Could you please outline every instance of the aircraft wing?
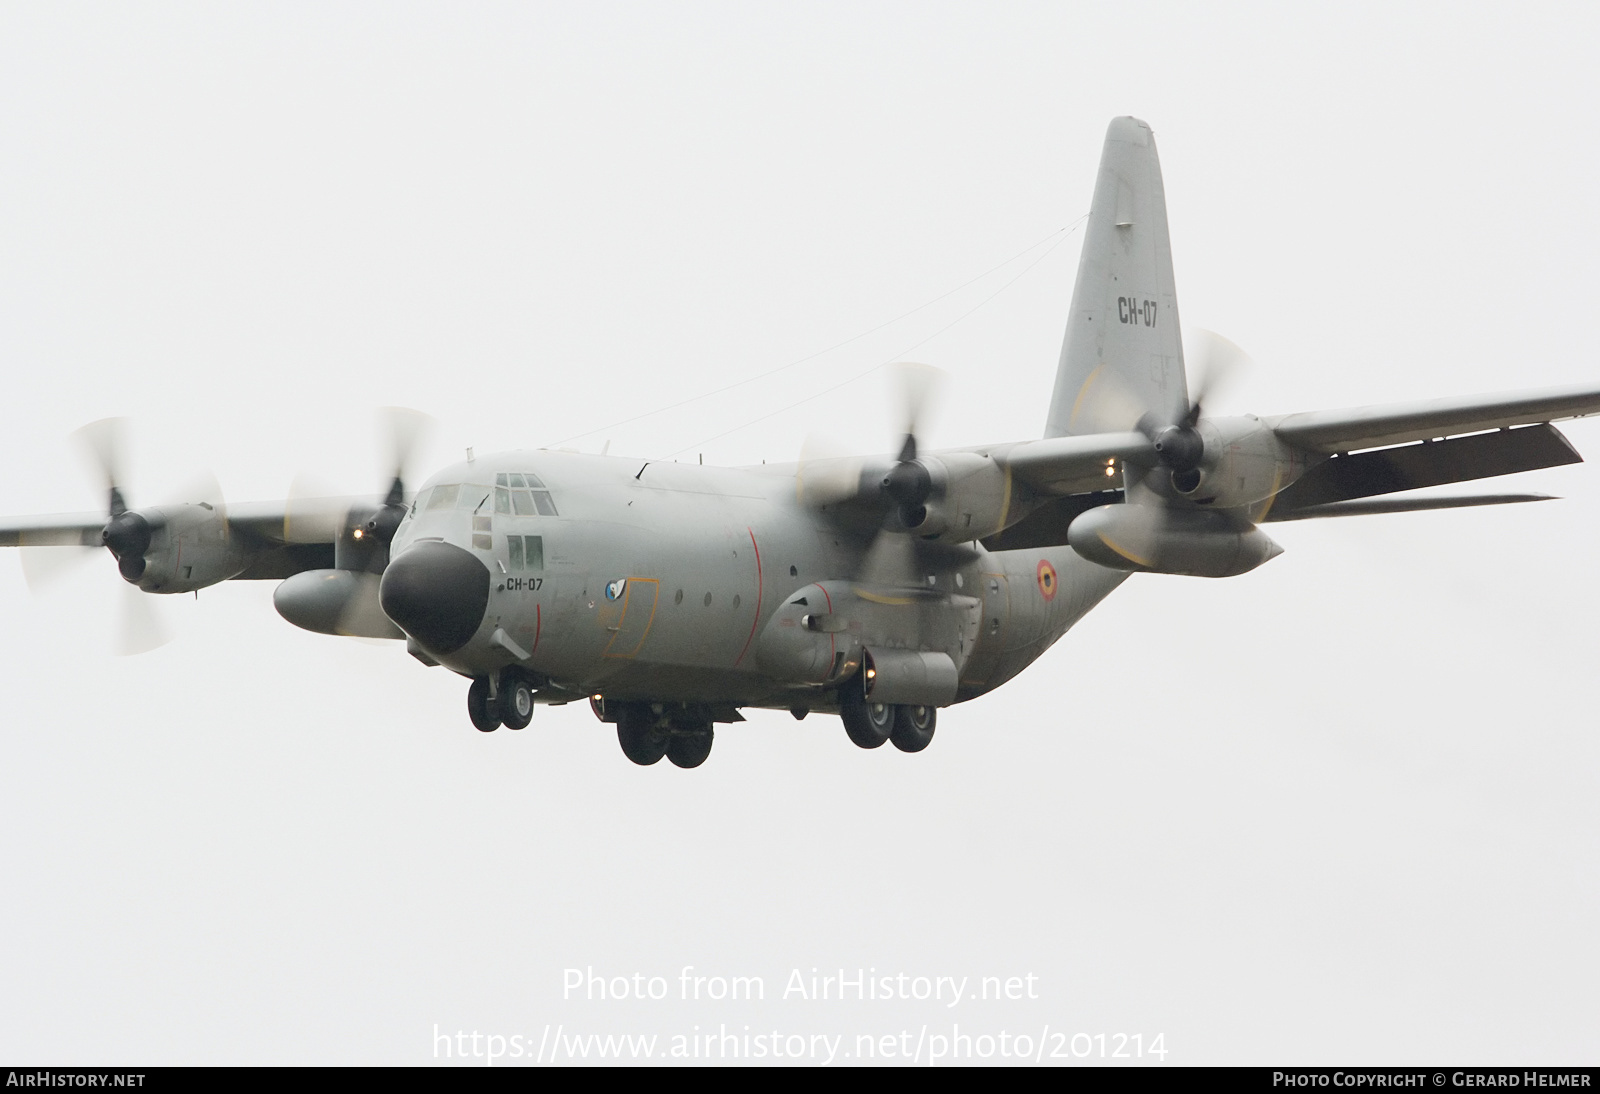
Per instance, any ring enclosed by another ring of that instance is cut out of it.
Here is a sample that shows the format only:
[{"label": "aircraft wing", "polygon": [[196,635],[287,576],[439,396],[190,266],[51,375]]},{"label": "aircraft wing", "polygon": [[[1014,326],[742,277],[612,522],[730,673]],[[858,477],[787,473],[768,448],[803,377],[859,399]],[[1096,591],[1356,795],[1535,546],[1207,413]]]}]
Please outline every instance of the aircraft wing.
[{"label": "aircraft wing", "polygon": [[1105,490],[1108,481],[1107,468],[1120,459],[1150,454],[1151,441],[1139,432],[1125,432],[1056,437],[1024,442],[991,450],[990,454],[1014,476],[1041,493],[1055,495],[1070,495]]},{"label": "aircraft wing", "polygon": [[[229,505],[226,510],[230,527],[269,544],[333,543],[339,536],[344,515],[352,505],[370,504],[370,498],[354,496],[305,500],[252,502]],[[0,546],[101,546],[101,532],[109,519],[103,511],[18,517],[0,517]]]},{"label": "aircraft wing", "polygon": [[252,502],[229,504],[227,512],[230,525],[237,529],[243,529],[269,543],[286,544],[332,543],[339,538],[346,513],[355,505],[372,505],[372,498],[351,496],[277,501]]},{"label": "aircraft wing", "polygon": [[[230,533],[250,543],[254,551],[250,566],[236,580],[282,579],[304,570],[328,568],[334,565],[334,544],[342,533],[345,515],[353,505],[371,505],[370,497],[354,497],[283,500],[241,503],[226,507]],[[104,511],[5,518],[0,517],[0,547],[100,547],[108,516]]]},{"label": "aircraft wing", "polygon": [[1587,385],[1522,392],[1490,394],[1292,414],[1263,420],[1284,442],[1320,454],[1333,454],[1432,439],[1511,426],[1550,422],[1600,413],[1600,387]]},{"label": "aircraft wing", "polygon": [[16,518],[0,518],[0,546],[101,546],[101,531],[108,519],[104,513],[75,513]]}]

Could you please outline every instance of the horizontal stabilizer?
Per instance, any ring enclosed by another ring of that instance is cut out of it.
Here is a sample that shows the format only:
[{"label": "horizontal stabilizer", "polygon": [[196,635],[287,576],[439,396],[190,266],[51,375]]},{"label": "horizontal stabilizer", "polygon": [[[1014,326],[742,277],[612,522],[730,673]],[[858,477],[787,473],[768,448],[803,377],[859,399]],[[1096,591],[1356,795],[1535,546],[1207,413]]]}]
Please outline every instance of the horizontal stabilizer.
[{"label": "horizontal stabilizer", "polygon": [[1448,398],[1412,403],[1394,404],[1292,414],[1264,420],[1284,442],[1315,452],[1332,454],[1438,438],[1505,427],[1555,421],[1600,413],[1600,387],[1585,386]]},{"label": "horizontal stabilizer", "polygon": [[1266,518],[1269,522],[1347,516],[1372,515],[1530,502],[1558,499],[1550,495],[1538,494],[1501,494],[1437,497],[1377,498],[1328,503],[1280,513],[1274,511]]}]

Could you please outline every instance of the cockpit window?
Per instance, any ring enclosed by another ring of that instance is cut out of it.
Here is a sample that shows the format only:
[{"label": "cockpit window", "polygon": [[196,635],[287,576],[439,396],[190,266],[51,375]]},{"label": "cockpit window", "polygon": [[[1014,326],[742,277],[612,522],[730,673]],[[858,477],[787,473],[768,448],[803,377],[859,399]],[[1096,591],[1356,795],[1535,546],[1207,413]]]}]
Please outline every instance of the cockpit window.
[{"label": "cockpit window", "polygon": [[551,494],[539,478],[531,473],[501,473],[496,475],[496,485],[494,491],[494,512],[501,514],[555,516],[559,515]]},{"label": "cockpit window", "polygon": [[509,571],[543,570],[543,556],[542,537],[511,535],[507,539]]},{"label": "cockpit window", "polygon": [[461,489],[459,485],[441,485],[433,488],[425,507],[427,511],[452,508],[455,506]]}]

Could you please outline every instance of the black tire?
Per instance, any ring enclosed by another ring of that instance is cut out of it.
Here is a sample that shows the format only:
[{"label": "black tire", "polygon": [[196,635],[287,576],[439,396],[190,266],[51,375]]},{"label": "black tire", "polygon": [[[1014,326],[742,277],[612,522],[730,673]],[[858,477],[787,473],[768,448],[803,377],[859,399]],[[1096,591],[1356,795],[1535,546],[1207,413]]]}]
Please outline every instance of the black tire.
[{"label": "black tire", "polygon": [[497,715],[507,728],[514,730],[524,729],[530,722],[535,708],[532,686],[522,674],[513,670],[509,670],[502,674],[497,702]]},{"label": "black tire", "polygon": [[618,740],[622,750],[629,760],[642,766],[652,765],[660,761],[666,752],[670,735],[668,728],[657,724],[657,719],[647,707],[636,707],[630,706],[618,715],[616,724]]},{"label": "black tire", "polygon": [[473,725],[481,732],[492,732],[500,727],[501,721],[498,712],[488,698],[488,680],[485,676],[473,680],[469,689],[467,703],[469,715]]},{"label": "black tire", "polygon": [[903,752],[914,753],[925,749],[931,742],[936,727],[937,711],[935,707],[899,705],[895,707],[893,727],[890,738],[894,745]]},{"label": "black tire", "polygon": [[894,707],[888,704],[870,703],[859,697],[852,697],[841,703],[840,716],[849,739],[859,747],[866,749],[878,748],[888,740],[894,725]]},{"label": "black tire", "polygon": [[677,767],[687,769],[698,767],[708,758],[714,739],[714,730],[709,724],[702,729],[673,732],[666,745],[666,756]]}]

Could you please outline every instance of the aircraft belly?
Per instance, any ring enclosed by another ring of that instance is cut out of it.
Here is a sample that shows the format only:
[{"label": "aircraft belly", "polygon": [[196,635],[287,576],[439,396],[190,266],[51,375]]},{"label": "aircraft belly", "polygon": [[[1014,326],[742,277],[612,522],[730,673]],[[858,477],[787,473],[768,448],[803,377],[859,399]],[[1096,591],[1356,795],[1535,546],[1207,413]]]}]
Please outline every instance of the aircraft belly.
[{"label": "aircraft belly", "polygon": [[999,686],[1033,663],[1071,627],[1124,581],[1129,574],[1092,564],[1067,547],[1048,548],[988,553],[979,564],[983,568],[984,616],[977,645],[961,676],[961,699],[970,698]]}]

